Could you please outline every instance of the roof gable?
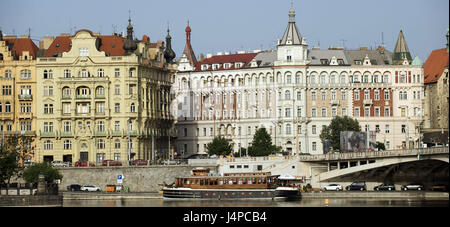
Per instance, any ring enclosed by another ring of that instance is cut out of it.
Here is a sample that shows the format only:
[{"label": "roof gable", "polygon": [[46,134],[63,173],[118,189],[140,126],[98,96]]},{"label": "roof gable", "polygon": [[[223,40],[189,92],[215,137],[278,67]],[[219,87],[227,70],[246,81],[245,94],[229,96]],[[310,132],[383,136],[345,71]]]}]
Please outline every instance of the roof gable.
[{"label": "roof gable", "polygon": [[435,50],[434,49],[425,62],[423,66],[424,68],[424,83],[433,83],[438,81],[444,70],[444,68],[449,66],[449,53],[447,53],[446,48]]}]

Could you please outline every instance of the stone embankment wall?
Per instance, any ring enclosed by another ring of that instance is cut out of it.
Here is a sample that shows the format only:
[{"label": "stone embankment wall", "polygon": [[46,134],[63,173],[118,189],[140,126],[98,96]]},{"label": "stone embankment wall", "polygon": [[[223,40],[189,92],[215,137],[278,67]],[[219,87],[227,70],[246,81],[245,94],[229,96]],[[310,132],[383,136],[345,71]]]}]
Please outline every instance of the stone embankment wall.
[{"label": "stone embankment wall", "polygon": [[[105,187],[110,184],[117,185],[117,175],[123,175],[123,179],[122,186],[128,186],[131,192],[157,192],[162,188],[157,184],[161,184],[164,182],[168,184],[173,183],[176,177],[186,177],[191,175],[191,170],[196,167],[187,165],[168,165],[166,166],[148,166],[126,167],[81,167],[59,168],[60,173],[64,176],[59,187],[59,191],[66,191],[69,184],[78,184],[82,185],[89,184],[99,186],[102,191],[106,191]],[[215,167],[210,167],[211,171],[215,169]]]}]

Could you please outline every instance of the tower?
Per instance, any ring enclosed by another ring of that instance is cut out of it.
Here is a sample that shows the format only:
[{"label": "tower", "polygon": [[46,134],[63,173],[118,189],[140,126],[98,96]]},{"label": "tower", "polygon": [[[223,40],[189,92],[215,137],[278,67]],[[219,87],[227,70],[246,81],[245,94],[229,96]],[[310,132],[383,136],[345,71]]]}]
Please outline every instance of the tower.
[{"label": "tower", "polygon": [[393,64],[399,65],[403,63],[405,59],[405,57],[410,64],[412,60],[412,58],[403,33],[401,29],[400,31],[395,48],[394,47],[393,60]]},{"label": "tower", "polygon": [[123,44],[123,48],[126,52],[126,55],[130,55],[131,54],[137,49],[137,45],[133,40],[133,27],[131,24],[131,18],[129,18],[129,24],[127,27],[127,38],[124,42]]},{"label": "tower", "polygon": [[289,19],[287,28],[286,29],[281,40],[278,42],[277,49],[277,62],[274,64],[306,64],[307,54],[307,46],[305,38],[301,36],[299,31],[296,25],[295,18],[295,12],[291,2],[291,7],[288,14]]},{"label": "tower", "polygon": [[171,45],[171,37],[169,33],[170,33],[170,29],[168,28],[167,32],[166,41],[166,47],[164,51],[164,58],[165,58],[167,63],[172,63],[172,61],[175,57],[176,56],[174,51],[172,50]]},{"label": "tower", "polygon": [[194,69],[197,62],[193,49],[191,45],[191,29],[189,25],[189,21],[188,20],[187,25],[187,26],[185,30],[186,34],[186,43],[181,57],[179,61],[179,65],[178,70],[183,71],[189,71]]}]

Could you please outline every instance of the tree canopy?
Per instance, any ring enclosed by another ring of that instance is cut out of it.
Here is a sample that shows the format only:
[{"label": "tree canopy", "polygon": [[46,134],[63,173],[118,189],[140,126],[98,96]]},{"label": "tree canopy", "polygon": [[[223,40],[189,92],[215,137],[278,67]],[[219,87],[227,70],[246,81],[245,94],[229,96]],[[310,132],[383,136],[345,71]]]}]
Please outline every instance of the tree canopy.
[{"label": "tree canopy", "polygon": [[0,144],[0,183],[9,183],[11,178],[14,176],[20,177],[23,169],[23,162],[25,161],[26,157],[32,155],[34,149],[32,146],[33,138],[28,136],[20,135],[12,135],[7,137],[5,141]]},{"label": "tree canopy", "polygon": [[278,147],[272,144],[271,136],[269,135],[264,127],[257,129],[253,138],[252,145],[248,147],[248,154],[251,156],[267,156],[275,153],[281,150],[281,147]]},{"label": "tree canopy", "polygon": [[321,139],[323,143],[327,139],[331,148],[336,151],[340,149],[340,132],[343,131],[361,131],[361,128],[358,121],[355,119],[345,116],[343,117],[337,116],[333,118],[329,126],[324,127],[320,135],[320,139]]},{"label": "tree canopy", "polygon": [[38,178],[40,172],[44,173],[46,182],[51,183],[58,179],[62,179],[63,176],[60,174],[58,170],[52,167],[50,163],[44,162],[42,163],[38,163],[29,167],[28,168],[24,170],[23,176],[24,180],[28,183],[38,183]]},{"label": "tree canopy", "polygon": [[231,153],[233,149],[231,145],[227,139],[221,136],[218,136],[214,138],[212,142],[208,143],[206,148],[207,148],[209,156],[210,155],[221,155],[225,156],[230,154]]}]

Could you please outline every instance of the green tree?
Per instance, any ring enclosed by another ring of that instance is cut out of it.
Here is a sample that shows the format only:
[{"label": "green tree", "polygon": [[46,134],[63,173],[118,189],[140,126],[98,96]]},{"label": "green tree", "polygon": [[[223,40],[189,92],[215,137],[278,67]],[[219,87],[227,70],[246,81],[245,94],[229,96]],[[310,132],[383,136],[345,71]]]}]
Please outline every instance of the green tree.
[{"label": "green tree", "polygon": [[376,144],[376,148],[379,150],[377,151],[386,150],[385,145],[386,144],[377,141]]},{"label": "green tree", "polygon": [[320,139],[321,139],[323,143],[327,139],[331,148],[336,151],[340,149],[340,132],[345,131],[361,131],[361,128],[358,121],[355,119],[345,116],[344,117],[336,116],[336,117],[332,119],[331,124],[325,127],[324,127],[320,135]]},{"label": "green tree", "polygon": [[37,183],[38,179],[39,173],[43,172],[45,176],[45,180],[47,183],[51,183],[56,180],[64,178],[63,177],[56,168],[53,168],[50,163],[46,162],[42,162],[44,163],[38,163],[32,166],[31,166],[24,170],[23,175],[24,180],[28,183]]},{"label": "green tree", "polygon": [[273,154],[280,151],[282,147],[278,147],[272,144],[271,136],[269,135],[264,127],[257,129],[253,138],[252,145],[248,147],[248,154],[251,156],[267,156]]},{"label": "green tree", "polygon": [[6,141],[0,144],[0,182],[9,184],[11,179],[13,176],[20,177],[23,170],[24,169],[23,164],[27,157],[33,154],[34,149],[32,146],[33,138],[28,136],[22,135],[13,135],[7,137]]},{"label": "green tree", "polygon": [[228,140],[221,136],[218,136],[214,138],[212,142],[208,143],[206,148],[207,148],[209,156],[210,155],[221,155],[225,156],[230,154],[232,151],[233,150],[231,145]]}]

